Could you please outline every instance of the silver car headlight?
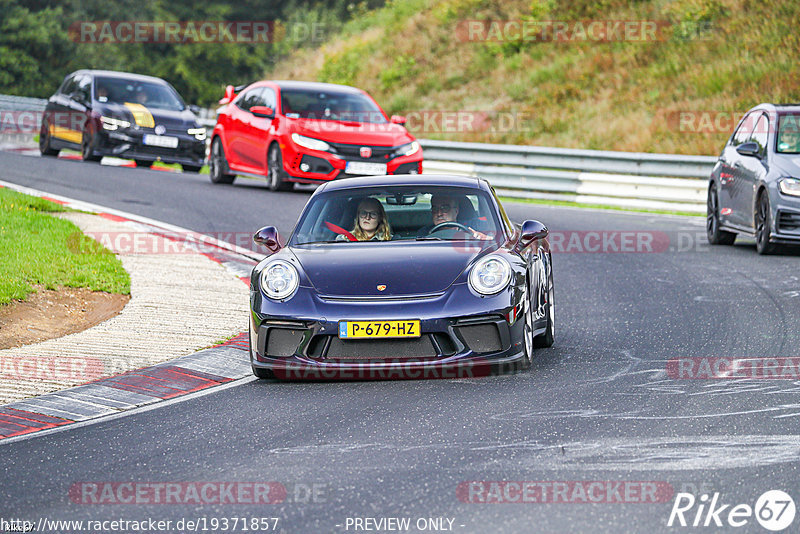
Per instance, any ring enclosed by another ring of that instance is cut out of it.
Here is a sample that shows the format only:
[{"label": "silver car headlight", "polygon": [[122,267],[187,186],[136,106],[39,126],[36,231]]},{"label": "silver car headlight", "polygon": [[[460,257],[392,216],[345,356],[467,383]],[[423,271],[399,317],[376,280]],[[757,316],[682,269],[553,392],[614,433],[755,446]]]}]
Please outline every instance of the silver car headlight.
[{"label": "silver car headlight", "polygon": [[417,140],[399,147],[398,148],[393,155],[397,156],[408,156],[412,155],[416,153],[421,149],[421,145]]},{"label": "silver car headlight", "polygon": [[299,284],[299,277],[297,269],[289,263],[283,260],[274,260],[266,265],[261,274],[261,289],[266,296],[272,299],[279,300],[283,300],[293,295]]},{"label": "silver car headlight", "polygon": [[481,259],[473,266],[469,276],[469,284],[478,294],[489,295],[495,294],[506,288],[511,280],[511,267],[507,260],[500,256],[490,255]]},{"label": "silver car headlight", "polygon": [[327,151],[331,148],[329,144],[321,140],[308,137],[293,133],[291,137],[294,143],[298,145],[309,149],[323,151]]},{"label": "silver car headlight", "polygon": [[187,129],[187,134],[192,135],[198,140],[202,141],[206,139],[207,132],[205,128],[200,127],[198,128],[193,128]]},{"label": "silver car headlight", "polygon": [[787,195],[794,196],[800,196],[800,179],[791,177],[786,177],[779,180],[779,188],[782,193]]},{"label": "silver car headlight", "polygon": [[123,128],[123,129],[131,127],[131,123],[128,121],[117,119],[111,117],[101,116],[100,119],[103,129],[113,131],[119,128]]}]

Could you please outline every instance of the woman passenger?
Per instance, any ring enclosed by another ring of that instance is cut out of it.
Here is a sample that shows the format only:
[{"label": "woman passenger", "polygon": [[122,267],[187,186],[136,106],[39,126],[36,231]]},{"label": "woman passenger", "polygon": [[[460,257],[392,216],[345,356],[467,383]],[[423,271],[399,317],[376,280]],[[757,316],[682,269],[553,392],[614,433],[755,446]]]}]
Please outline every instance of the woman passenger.
[{"label": "woman passenger", "polygon": [[[360,202],[355,216],[353,229],[351,231],[358,241],[381,240],[392,240],[392,231],[382,204],[375,198],[368,197]],[[337,239],[346,239],[346,236],[340,235]]]}]

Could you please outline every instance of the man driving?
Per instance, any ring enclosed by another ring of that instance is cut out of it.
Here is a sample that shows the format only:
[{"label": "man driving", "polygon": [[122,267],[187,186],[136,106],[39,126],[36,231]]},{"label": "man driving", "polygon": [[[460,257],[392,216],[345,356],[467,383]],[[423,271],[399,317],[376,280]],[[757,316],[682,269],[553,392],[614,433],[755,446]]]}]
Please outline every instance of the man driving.
[{"label": "man driving", "polygon": [[[457,198],[449,195],[434,194],[431,198],[431,207],[432,225],[426,226],[420,229],[419,236],[425,236],[431,234],[433,229],[435,234],[442,230],[449,230],[454,233],[456,231],[467,231],[474,239],[489,240],[492,238],[470,227],[458,222],[457,219],[459,212],[459,202]],[[441,224],[441,228],[436,228]]]}]

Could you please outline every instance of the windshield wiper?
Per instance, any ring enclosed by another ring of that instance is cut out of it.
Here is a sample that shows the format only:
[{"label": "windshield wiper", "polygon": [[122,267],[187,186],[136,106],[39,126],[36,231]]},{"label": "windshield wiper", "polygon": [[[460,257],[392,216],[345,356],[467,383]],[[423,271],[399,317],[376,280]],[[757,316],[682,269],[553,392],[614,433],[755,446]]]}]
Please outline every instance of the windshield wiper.
[{"label": "windshield wiper", "polygon": [[417,241],[431,241],[435,240],[437,241],[441,241],[445,240],[440,237],[434,236],[421,236],[414,239]]}]

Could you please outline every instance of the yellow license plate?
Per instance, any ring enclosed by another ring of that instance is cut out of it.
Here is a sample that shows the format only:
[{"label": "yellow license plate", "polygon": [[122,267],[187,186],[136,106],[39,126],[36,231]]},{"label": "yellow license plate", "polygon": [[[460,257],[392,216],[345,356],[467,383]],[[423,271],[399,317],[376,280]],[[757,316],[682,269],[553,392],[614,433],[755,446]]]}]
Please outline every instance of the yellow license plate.
[{"label": "yellow license plate", "polygon": [[383,338],[397,338],[420,337],[420,320],[404,320],[402,321],[340,321],[338,337],[342,339]]}]

